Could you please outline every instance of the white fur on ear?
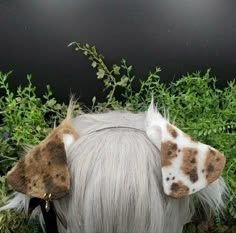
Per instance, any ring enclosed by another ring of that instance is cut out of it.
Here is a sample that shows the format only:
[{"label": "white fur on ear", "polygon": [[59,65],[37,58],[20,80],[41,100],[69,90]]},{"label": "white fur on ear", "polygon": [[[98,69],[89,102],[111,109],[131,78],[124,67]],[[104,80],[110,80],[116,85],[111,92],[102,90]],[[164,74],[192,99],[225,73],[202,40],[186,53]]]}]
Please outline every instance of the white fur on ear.
[{"label": "white fur on ear", "polygon": [[66,152],[68,150],[71,145],[75,142],[75,139],[73,135],[69,134],[63,134],[63,140]]},{"label": "white fur on ear", "polygon": [[148,137],[153,143],[155,145],[156,145],[159,150],[161,150],[162,128],[161,130],[160,124],[164,124],[165,121],[159,112],[158,113],[154,105],[153,98],[146,115],[145,123],[146,133]]},{"label": "white fur on ear", "polygon": [[197,141],[193,139],[188,135],[172,124],[159,113],[152,102],[146,114],[145,127],[146,125],[146,133],[150,140],[157,146],[160,151],[162,170],[162,178],[164,191],[167,195],[178,198],[194,193],[204,188],[217,179],[218,179],[222,172],[225,165],[225,158],[223,154],[210,146]]},{"label": "white fur on ear", "polygon": [[156,145],[159,150],[161,150],[161,137],[162,139],[161,132],[161,128],[159,126],[153,125],[155,126],[149,127],[146,129],[146,133],[148,137],[152,142],[152,143]]}]

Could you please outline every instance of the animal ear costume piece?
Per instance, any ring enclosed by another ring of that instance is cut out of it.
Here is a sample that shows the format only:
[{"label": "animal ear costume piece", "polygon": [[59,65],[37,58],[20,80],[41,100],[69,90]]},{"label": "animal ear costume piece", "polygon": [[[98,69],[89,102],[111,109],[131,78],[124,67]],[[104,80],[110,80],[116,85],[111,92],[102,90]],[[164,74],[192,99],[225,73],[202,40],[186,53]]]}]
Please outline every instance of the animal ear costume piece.
[{"label": "animal ear costume piece", "polygon": [[162,170],[162,178],[164,191],[166,195],[176,198],[180,198],[184,196],[189,195],[198,191],[205,187],[217,179],[221,174],[225,165],[225,159],[224,155],[215,149],[205,144],[194,140],[188,135],[170,123],[154,108],[152,103],[146,115],[146,133],[149,138],[160,151]]},{"label": "animal ear costume piece", "polygon": [[50,200],[58,199],[64,196],[69,192],[70,186],[70,180],[68,168],[67,163],[66,150],[78,137],[78,135],[72,127],[66,123],[62,123],[61,125],[53,130],[49,136],[38,145],[31,150],[23,157],[19,161],[7,174],[8,183],[17,191],[25,194],[31,196],[39,198],[44,199],[45,194],[50,194]]}]

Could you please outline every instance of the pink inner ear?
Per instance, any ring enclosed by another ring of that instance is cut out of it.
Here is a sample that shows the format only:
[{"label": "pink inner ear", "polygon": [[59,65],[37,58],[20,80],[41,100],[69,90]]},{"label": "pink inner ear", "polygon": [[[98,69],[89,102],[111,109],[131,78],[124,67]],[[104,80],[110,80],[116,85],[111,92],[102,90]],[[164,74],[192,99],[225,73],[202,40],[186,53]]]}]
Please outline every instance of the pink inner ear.
[{"label": "pink inner ear", "polygon": [[[196,192],[200,190],[217,179],[221,174],[225,165],[225,156],[213,148],[202,143],[196,141],[176,127],[172,125],[157,112],[153,108],[149,108],[146,121],[146,129],[147,135],[150,139],[159,149],[160,145],[162,169],[163,187],[166,194],[175,198],[179,198]],[[162,139],[158,139],[160,134]]]}]

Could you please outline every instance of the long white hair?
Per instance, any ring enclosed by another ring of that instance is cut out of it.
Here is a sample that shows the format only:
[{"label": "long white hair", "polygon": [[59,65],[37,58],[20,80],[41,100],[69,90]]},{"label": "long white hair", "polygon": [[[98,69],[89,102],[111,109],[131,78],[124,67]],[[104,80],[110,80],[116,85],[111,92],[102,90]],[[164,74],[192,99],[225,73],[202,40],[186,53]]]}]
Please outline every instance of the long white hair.
[{"label": "long white hair", "polygon": [[[199,192],[190,196],[179,199],[170,198],[163,193],[161,172],[160,153],[147,137],[145,133],[145,113],[141,113],[135,114],[127,112],[110,112],[99,114],[85,114],[73,119],[73,126],[81,137],[67,150],[67,157],[71,180],[71,189],[69,194],[63,198],[53,202],[58,213],[66,217],[68,227],[67,231],[62,224],[58,221],[59,232],[93,233],[97,232],[112,233],[181,233],[184,225],[190,221],[195,209],[193,199],[199,200],[205,208],[211,208],[215,211],[221,211],[224,205],[223,196],[226,192],[226,187],[222,177],[206,188]],[[27,211],[30,198],[22,194],[16,193],[14,198],[5,206],[0,209],[1,210],[12,208],[22,209]],[[38,215],[43,226],[43,220],[40,207],[33,212],[33,216]]]}]

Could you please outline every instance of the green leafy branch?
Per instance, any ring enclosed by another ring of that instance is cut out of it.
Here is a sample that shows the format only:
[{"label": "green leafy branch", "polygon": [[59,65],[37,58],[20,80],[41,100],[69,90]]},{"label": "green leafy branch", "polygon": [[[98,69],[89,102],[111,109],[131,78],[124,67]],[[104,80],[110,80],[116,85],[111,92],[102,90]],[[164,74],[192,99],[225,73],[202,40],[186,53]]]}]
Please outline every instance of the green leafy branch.
[{"label": "green leafy branch", "polygon": [[87,44],[83,45],[77,42],[73,42],[69,46],[75,46],[75,51],[79,51],[83,53],[88,59],[91,63],[92,68],[96,69],[96,73],[97,79],[102,80],[104,84],[104,91],[107,93],[106,98],[106,102],[102,103],[96,103],[96,96],[92,99],[93,104],[92,109],[98,111],[102,109],[110,108],[117,109],[122,109],[122,103],[116,99],[115,95],[117,91],[117,89],[126,87],[131,84],[135,77],[131,74],[132,66],[128,66],[125,59],[122,59],[120,65],[114,64],[110,69],[106,64],[104,60],[104,56],[98,53],[95,46],[91,46]]}]

